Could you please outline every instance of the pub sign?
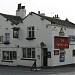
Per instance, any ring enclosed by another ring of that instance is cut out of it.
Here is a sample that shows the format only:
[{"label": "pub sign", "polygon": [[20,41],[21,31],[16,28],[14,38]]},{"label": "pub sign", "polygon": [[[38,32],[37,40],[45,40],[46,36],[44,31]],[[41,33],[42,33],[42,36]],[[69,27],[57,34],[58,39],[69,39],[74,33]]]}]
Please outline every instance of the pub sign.
[{"label": "pub sign", "polygon": [[67,37],[54,37],[54,48],[57,49],[69,48],[69,38]]}]

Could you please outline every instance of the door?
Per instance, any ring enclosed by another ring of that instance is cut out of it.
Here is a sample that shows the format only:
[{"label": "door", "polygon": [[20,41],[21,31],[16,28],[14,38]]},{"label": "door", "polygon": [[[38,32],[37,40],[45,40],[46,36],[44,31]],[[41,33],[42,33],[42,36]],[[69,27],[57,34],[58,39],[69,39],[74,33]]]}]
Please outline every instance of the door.
[{"label": "door", "polygon": [[43,48],[43,66],[47,66],[47,48]]}]

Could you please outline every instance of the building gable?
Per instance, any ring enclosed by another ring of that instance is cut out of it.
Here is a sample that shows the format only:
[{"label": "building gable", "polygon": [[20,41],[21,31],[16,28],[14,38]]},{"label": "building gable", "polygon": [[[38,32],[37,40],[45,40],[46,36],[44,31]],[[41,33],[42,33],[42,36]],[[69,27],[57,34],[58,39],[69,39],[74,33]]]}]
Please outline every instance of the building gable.
[{"label": "building gable", "polygon": [[53,18],[46,16],[44,16],[40,14],[38,14],[34,12],[30,12],[23,20],[25,19],[30,15],[34,14],[40,17],[41,17],[42,21],[44,19],[49,21],[53,24],[55,24],[63,26],[71,27],[75,27],[75,24],[67,20],[64,20]]}]

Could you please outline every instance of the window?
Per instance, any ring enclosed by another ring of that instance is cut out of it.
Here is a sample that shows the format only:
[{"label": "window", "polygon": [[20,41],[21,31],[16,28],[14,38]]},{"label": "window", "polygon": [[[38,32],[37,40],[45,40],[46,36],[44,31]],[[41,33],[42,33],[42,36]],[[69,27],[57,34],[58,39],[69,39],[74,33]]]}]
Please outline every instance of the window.
[{"label": "window", "polygon": [[4,51],[2,52],[3,54],[3,60],[12,60],[15,59],[13,60],[17,59],[17,52],[15,51]]},{"label": "window", "polygon": [[13,38],[18,38],[19,36],[19,29],[21,28],[17,27],[13,27],[12,30],[13,28]]},{"label": "window", "polygon": [[5,33],[5,40],[6,42],[10,42],[10,33]]},{"label": "window", "polygon": [[3,36],[0,36],[0,43],[4,42],[3,41]]},{"label": "window", "polygon": [[70,42],[71,41],[75,41],[75,36],[71,35],[69,37]]},{"label": "window", "polygon": [[75,56],[75,50],[73,50],[73,56]]},{"label": "window", "polygon": [[4,44],[10,44],[10,33],[5,33],[5,37]]},{"label": "window", "polygon": [[23,58],[35,58],[35,48],[23,48]]},{"label": "window", "polygon": [[19,34],[19,31],[15,30],[13,30],[13,38],[18,38]]},{"label": "window", "polygon": [[33,38],[34,36],[34,27],[29,27],[27,28],[28,32],[28,36],[29,38]]}]

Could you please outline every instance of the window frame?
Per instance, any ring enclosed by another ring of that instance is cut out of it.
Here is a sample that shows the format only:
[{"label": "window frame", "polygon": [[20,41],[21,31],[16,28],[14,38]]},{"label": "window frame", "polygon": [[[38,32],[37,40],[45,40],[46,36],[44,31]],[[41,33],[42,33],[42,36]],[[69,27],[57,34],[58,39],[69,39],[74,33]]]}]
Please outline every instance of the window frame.
[{"label": "window frame", "polygon": [[[22,58],[25,59],[31,59],[35,58],[35,48],[22,48]],[[28,56],[28,49],[30,49],[30,56]],[[24,54],[25,52],[25,56]]]},{"label": "window frame", "polygon": [[[2,51],[2,60],[6,61],[17,60],[17,51]],[[16,57],[14,58],[13,54],[14,56],[14,52],[16,52]]]},{"label": "window frame", "polygon": [[27,37],[30,38],[34,38],[35,37],[34,33],[35,35],[35,30],[34,26],[29,26],[31,27],[27,27]]},{"label": "window frame", "polygon": [[10,44],[10,33],[5,33],[5,42],[9,42]]},{"label": "window frame", "polygon": [[71,42],[75,42],[75,38],[74,40],[75,36],[73,35],[69,35],[69,41]]},{"label": "window frame", "polygon": [[[19,30],[13,30],[13,38],[18,38],[19,36]],[[17,34],[17,35],[14,34],[18,33]]]}]

